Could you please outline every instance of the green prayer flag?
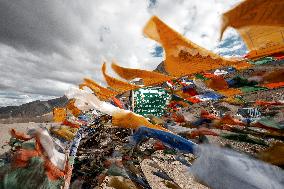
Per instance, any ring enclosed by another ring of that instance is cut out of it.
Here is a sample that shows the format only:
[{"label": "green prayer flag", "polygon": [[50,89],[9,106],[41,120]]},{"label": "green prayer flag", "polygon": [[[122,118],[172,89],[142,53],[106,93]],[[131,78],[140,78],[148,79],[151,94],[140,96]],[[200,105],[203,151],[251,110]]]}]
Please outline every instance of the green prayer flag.
[{"label": "green prayer flag", "polygon": [[160,87],[149,87],[145,88],[141,88],[137,90],[134,91],[134,112],[140,115],[144,116],[149,115],[153,115],[159,117],[163,115],[165,111],[166,107],[166,106],[169,102],[171,95],[164,89]]}]

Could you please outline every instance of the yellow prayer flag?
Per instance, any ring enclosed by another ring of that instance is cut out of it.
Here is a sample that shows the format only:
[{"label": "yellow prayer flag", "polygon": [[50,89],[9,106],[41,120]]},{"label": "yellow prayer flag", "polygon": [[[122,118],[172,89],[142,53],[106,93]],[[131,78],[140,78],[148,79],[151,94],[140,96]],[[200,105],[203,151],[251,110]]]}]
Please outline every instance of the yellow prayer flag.
[{"label": "yellow prayer flag", "polygon": [[62,126],[59,128],[52,128],[50,131],[58,136],[59,136],[69,141],[73,140],[76,134],[76,132],[79,130],[76,128],[71,128],[68,126]]},{"label": "yellow prayer flag", "polygon": [[174,78],[163,74],[152,71],[151,71],[136,69],[125,68],[117,65],[118,64],[112,63],[112,69],[121,77],[127,80],[131,80],[137,78],[142,78],[145,86],[147,86],[161,83],[172,79]]},{"label": "yellow prayer flag", "polygon": [[227,27],[230,26],[234,28],[241,28],[247,26],[273,26],[284,27],[284,0],[246,0],[241,3],[234,8],[227,12],[223,14],[223,25],[221,31],[221,36]]},{"label": "yellow prayer flag", "polygon": [[66,109],[64,108],[54,108],[53,111],[53,121],[56,122],[63,122],[65,120],[66,116]]},{"label": "yellow prayer flag", "polygon": [[123,128],[137,129],[142,126],[143,126],[154,129],[161,130],[165,131],[170,132],[170,131],[166,129],[159,125],[155,125],[150,123],[147,119],[140,115],[138,115],[132,112],[122,112],[122,111],[114,114],[112,118],[112,125],[117,126]]},{"label": "yellow prayer flag", "polygon": [[131,90],[139,88],[139,86],[128,83],[117,79],[109,76],[109,75],[106,74],[106,64],[104,63],[102,67],[102,71],[105,79],[108,85],[113,89],[118,92],[122,92],[121,93]]},{"label": "yellow prayer flag", "polygon": [[237,62],[226,59],[210,51],[203,48],[192,42],[188,40],[161,21],[158,17],[154,16],[149,20],[144,29],[144,34],[148,37],[160,43],[163,47],[165,51],[165,68],[167,72],[174,76],[178,77],[191,74],[213,69],[219,68],[224,66],[235,65]]},{"label": "yellow prayer flag", "polygon": [[90,88],[100,100],[107,100],[119,94],[118,92],[111,90],[101,86],[94,81],[90,79],[86,78],[85,78],[83,83],[79,85],[80,90],[81,89],[85,86]]},{"label": "yellow prayer flag", "polygon": [[284,51],[284,27],[270,26],[250,26],[248,27],[243,27],[238,29],[239,32],[247,47],[249,51],[249,52],[246,57],[252,59],[253,59],[267,55],[271,55],[271,54],[279,52]]},{"label": "yellow prayer flag", "polygon": [[219,93],[227,97],[231,97],[237,95],[242,94],[242,91],[240,89],[234,88],[228,88],[226,89],[218,90],[218,94]]}]

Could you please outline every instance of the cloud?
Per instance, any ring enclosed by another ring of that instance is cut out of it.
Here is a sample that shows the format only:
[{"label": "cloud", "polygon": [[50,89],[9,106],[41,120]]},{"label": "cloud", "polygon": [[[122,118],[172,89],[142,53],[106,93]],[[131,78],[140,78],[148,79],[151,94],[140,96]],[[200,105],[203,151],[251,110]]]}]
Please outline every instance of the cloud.
[{"label": "cloud", "polygon": [[223,37],[223,39],[218,45],[218,46],[213,49],[214,52],[226,57],[233,57],[231,56],[239,57],[243,56],[248,52],[247,48],[245,44],[239,35],[236,31],[237,30],[230,29],[229,30],[228,29]]},{"label": "cloud", "polygon": [[[158,44],[142,35],[142,28],[153,13],[158,16],[175,29],[196,43],[210,49],[214,49],[218,43],[219,32],[220,14],[241,0],[175,0],[144,0],[140,1],[130,0],[119,1],[107,0],[102,1],[96,0],[86,0],[82,1],[74,0],[29,0],[21,1],[1,0],[0,6],[0,89],[8,94],[16,94],[11,96],[7,95],[1,97],[7,99],[7,105],[12,105],[15,95],[33,94],[45,98],[56,96],[62,96],[69,86],[78,85],[85,76],[90,77],[104,85],[104,81],[101,72],[102,60],[116,60],[120,65],[134,68],[155,69],[162,59],[161,52],[154,54]],[[30,100],[37,97],[31,95]],[[109,68],[108,70],[112,75],[113,73]]]},{"label": "cloud", "polygon": [[2,90],[9,89],[9,86],[8,86],[4,84],[0,84],[0,89]]}]

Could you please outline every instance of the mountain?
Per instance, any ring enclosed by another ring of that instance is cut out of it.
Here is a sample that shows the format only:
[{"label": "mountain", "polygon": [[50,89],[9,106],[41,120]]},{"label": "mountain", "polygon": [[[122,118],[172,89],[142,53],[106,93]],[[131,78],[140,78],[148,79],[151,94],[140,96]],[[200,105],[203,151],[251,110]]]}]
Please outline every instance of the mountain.
[{"label": "mountain", "polygon": [[164,62],[163,61],[156,67],[157,68],[153,70],[153,71],[163,74],[168,75],[167,71],[166,73]]},{"label": "mountain", "polygon": [[[47,120],[51,118],[46,119],[47,115],[51,113],[54,107],[63,107],[67,104],[68,100],[67,97],[63,96],[63,97],[58,98],[45,101],[41,101],[39,100],[28,103],[18,106],[14,106],[0,107],[0,122],[5,122],[5,123],[14,121],[17,122],[24,122],[40,120],[40,118],[41,118],[45,117],[44,121],[49,121]],[[33,118],[37,118],[36,120]]]}]

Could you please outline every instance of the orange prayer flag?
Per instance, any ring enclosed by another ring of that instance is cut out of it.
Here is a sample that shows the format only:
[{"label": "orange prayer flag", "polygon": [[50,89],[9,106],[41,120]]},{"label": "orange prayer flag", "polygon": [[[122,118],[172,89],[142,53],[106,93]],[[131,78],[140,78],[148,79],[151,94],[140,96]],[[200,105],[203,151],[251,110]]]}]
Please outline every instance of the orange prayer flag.
[{"label": "orange prayer flag", "polygon": [[66,109],[64,108],[54,108],[53,111],[53,121],[56,122],[63,122],[65,120],[66,116]]},{"label": "orange prayer flag", "polygon": [[118,98],[112,97],[112,99],[115,105],[116,105],[121,109],[125,109],[123,106],[123,104]]},{"label": "orange prayer flag", "polygon": [[109,75],[106,74],[106,64],[104,63],[102,67],[102,71],[105,79],[108,85],[113,89],[118,92],[122,92],[121,93],[131,90],[135,89],[140,88],[139,86],[128,83],[117,79],[109,76]]},{"label": "orange prayer flag", "polygon": [[161,130],[165,131],[170,132],[170,131],[166,129],[159,125],[154,125],[150,123],[147,119],[142,116],[136,114],[132,112],[117,112],[119,113],[115,113],[112,118],[112,123],[115,127],[116,126],[123,128],[137,129],[142,126],[143,126],[154,129]]},{"label": "orange prayer flag", "polygon": [[263,81],[266,82],[274,83],[279,82],[284,82],[284,69],[275,69],[277,70],[273,70],[272,72],[265,73],[263,77]]},{"label": "orange prayer flag", "polygon": [[204,77],[209,79],[214,77],[217,76],[212,73],[203,73],[203,75]]},{"label": "orange prayer flag", "polygon": [[[72,114],[76,117],[80,115],[81,114],[81,110],[78,109],[75,105],[75,100],[73,99],[69,101],[66,107],[67,109],[71,111]],[[65,119],[61,121],[62,123]]]},{"label": "orange prayer flag", "polygon": [[210,79],[206,81],[205,82],[208,87],[212,89],[217,90],[228,89],[229,85],[228,87],[228,84],[225,79],[221,76],[215,76]]},{"label": "orange prayer flag", "polygon": [[246,56],[247,58],[254,59],[264,56],[269,55],[283,51],[284,51],[284,39],[283,41],[284,33],[284,27],[270,26],[246,26],[248,27],[243,27],[238,29],[239,32],[247,47],[249,51],[249,52]]},{"label": "orange prayer flag", "polygon": [[227,88],[229,89],[218,90],[218,94],[219,93],[225,96],[229,97],[234,96],[240,94],[242,94],[242,91],[240,89],[234,88]]},{"label": "orange prayer flag", "polygon": [[80,128],[80,125],[76,124],[71,122],[66,119],[61,123],[61,125],[70,126],[72,128]]},{"label": "orange prayer flag", "polygon": [[243,61],[241,61],[236,64],[232,66],[238,70],[242,70],[250,68],[252,65],[250,63]]},{"label": "orange prayer flag", "polygon": [[13,168],[17,168],[26,167],[28,165],[30,158],[37,157],[41,154],[36,150],[35,150],[20,149],[16,151],[11,158],[11,167]]},{"label": "orange prayer flag", "polygon": [[[47,176],[49,180],[54,181],[59,179],[63,177],[64,177],[66,172],[64,171],[62,171],[53,164],[49,159],[45,158],[44,165],[45,171]],[[68,166],[71,166],[69,165],[68,164],[67,162],[67,165]]]},{"label": "orange prayer flag", "polygon": [[24,133],[16,131],[15,129],[11,129],[10,132],[11,136],[14,138],[15,138],[26,141],[31,139],[33,138],[29,136]]},{"label": "orange prayer flag", "polygon": [[206,128],[202,127],[204,128],[201,128],[194,130],[189,134],[189,138],[192,138],[193,139],[197,137],[198,136],[203,135],[207,135],[218,136],[220,135],[210,129]]},{"label": "orange prayer flag", "polygon": [[180,34],[175,31],[159,19],[158,17],[154,16],[149,20],[144,29],[144,34],[148,37],[158,42],[164,47],[165,53],[166,58],[164,62],[166,71],[170,74],[177,77],[214,69],[219,68],[224,66],[235,65],[237,61],[228,60],[210,51],[205,49],[190,41],[185,38]]},{"label": "orange prayer flag", "polygon": [[206,119],[214,120],[218,120],[219,118],[212,114],[211,114],[207,111],[203,109],[202,108],[200,115],[201,118]]},{"label": "orange prayer flag", "polygon": [[255,100],[255,105],[260,106],[272,106],[283,105],[284,103],[276,101],[269,101],[257,100],[256,102]]},{"label": "orange prayer flag", "polygon": [[161,83],[172,79],[174,78],[163,74],[152,71],[151,71],[136,69],[125,68],[117,65],[118,64],[112,63],[112,69],[121,77],[127,80],[131,80],[137,78],[142,78],[145,86],[146,85],[147,86]]},{"label": "orange prayer flag", "polygon": [[234,125],[244,126],[245,124],[242,122],[236,119],[235,119],[229,115],[226,115],[220,119],[220,122],[221,124]]},{"label": "orange prayer flag", "polygon": [[282,87],[284,87],[284,82],[275,82],[277,83],[273,83],[263,84],[262,86],[270,89],[274,89]]},{"label": "orange prayer flag", "polygon": [[185,99],[190,97],[192,96],[188,94],[183,92],[182,90],[177,90],[172,92],[174,93],[174,94],[180,97]]},{"label": "orange prayer flag", "polygon": [[90,79],[86,78],[85,78],[83,83],[79,85],[80,90],[81,89],[85,86],[90,88],[100,100],[107,100],[119,94],[118,92],[111,90],[101,86],[94,81]]},{"label": "orange prayer flag", "polygon": [[190,97],[185,99],[194,104],[197,103],[201,102],[201,100],[197,98],[194,97]]},{"label": "orange prayer flag", "polygon": [[223,25],[221,31],[221,37],[226,28],[230,26],[237,29],[247,26],[273,26],[284,27],[284,0],[246,0],[241,3],[234,8],[227,12],[223,14]]},{"label": "orange prayer flag", "polygon": [[248,58],[253,59],[267,55],[270,55],[284,50],[284,42],[283,38],[284,28],[284,0],[246,0],[231,10],[223,14],[223,25],[221,31],[221,38],[223,33],[228,26],[230,26],[237,29],[245,43],[249,51],[249,53],[245,56]]}]

